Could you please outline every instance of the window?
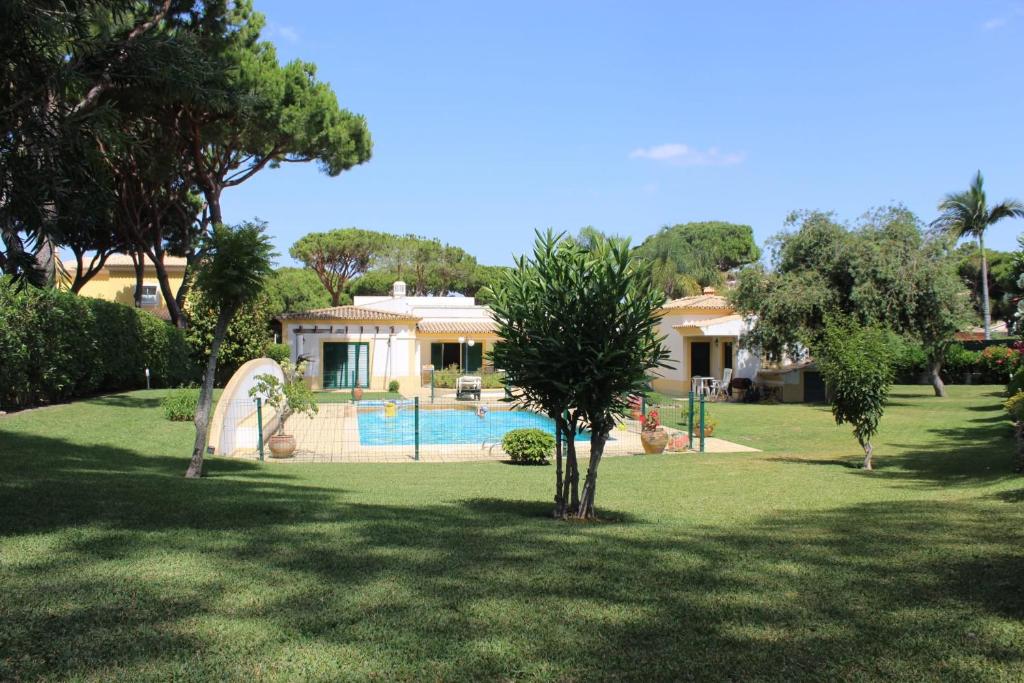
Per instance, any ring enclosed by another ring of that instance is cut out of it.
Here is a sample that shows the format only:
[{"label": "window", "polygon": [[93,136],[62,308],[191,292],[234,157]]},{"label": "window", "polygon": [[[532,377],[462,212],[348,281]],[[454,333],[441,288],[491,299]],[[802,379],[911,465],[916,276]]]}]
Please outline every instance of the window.
[{"label": "window", "polygon": [[157,306],[159,302],[159,299],[156,285],[143,285],[141,295],[140,305],[145,306]]}]

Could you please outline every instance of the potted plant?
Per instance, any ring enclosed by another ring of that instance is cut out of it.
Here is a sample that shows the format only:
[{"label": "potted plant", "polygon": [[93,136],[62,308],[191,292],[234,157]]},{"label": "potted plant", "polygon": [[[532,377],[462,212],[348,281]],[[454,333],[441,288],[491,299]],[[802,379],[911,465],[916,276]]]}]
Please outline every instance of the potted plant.
[{"label": "potted plant", "polygon": [[253,387],[249,391],[250,398],[262,397],[266,405],[273,407],[277,413],[277,425],[274,433],[266,441],[274,458],[287,458],[292,456],[296,448],[296,441],[294,435],[285,433],[286,423],[289,417],[296,413],[305,414],[311,417],[318,412],[318,407],[312,391],[302,380],[305,370],[305,361],[294,365],[288,360],[280,364],[285,377],[283,381],[273,374],[261,374],[256,376]]},{"label": "potted plant", "polygon": [[[706,437],[711,437],[718,422],[712,417],[710,410],[706,409],[705,408],[703,436]],[[696,438],[700,438],[700,429],[699,418],[695,419],[694,427]]]},{"label": "potted plant", "polygon": [[361,400],[363,396],[363,389],[357,386],[352,389],[351,393],[353,400],[357,401]]},{"label": "potted plant", "polygon": [[662,453],[665,449],[668,443],[668,433],[661,427],[659,414],[657,410],[652,410],[645,416],[641,429],[641,440],[645,453],[650,454]]}]

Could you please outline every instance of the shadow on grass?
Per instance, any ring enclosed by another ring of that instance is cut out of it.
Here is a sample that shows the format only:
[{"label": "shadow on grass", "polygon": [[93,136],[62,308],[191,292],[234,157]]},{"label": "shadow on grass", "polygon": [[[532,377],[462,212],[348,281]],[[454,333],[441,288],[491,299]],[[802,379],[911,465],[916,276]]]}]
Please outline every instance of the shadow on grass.
[{"label": "shadow on grass", "polygon": [[[1017,678],[1024,669],[1024,596],[1020,582],[1024,532],[1014,507],[959,501],[887,501],[813,512],[789,510],[727,529],[656,524],[571,525],[549,520],[550,503],[477,497],[448,504],[353,502],[343,491],[300,485],[294,477],[246,462],[211,460],[208,480],[183,481],[185,458],[145,457],[124,449],[73,446],[57,439],[3,434],[6,451],[0,459],[0,531],[17,551],[0,560],[0,652],[0,679],[71,678],[293,678],[673,680],[761,680]],[[630,522],[629,513],[601,512]]]}]

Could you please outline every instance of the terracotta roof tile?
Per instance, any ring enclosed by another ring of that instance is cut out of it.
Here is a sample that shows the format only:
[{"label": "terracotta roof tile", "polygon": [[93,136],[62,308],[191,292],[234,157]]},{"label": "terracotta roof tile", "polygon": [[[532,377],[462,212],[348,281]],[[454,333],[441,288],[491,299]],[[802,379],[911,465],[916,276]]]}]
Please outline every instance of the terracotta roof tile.
[{"label": "terracotta roof tile", "polygon": [[377,310],[365,307],[348,305],[324,308],[298,312],[287,312],[278,316],[277,320],[329,320],[382,321],[393,321],[416,320],[415,316]]},{"label": "terracotta roof tile", "polygon": [[734,309],[726,297],[720,295],[710,294],[703,294],[701,295],[680,298],[668,302],[662,307],[665,309],[677,309],[728,310]]},{"label": "terracotta roof tile", "polygon": [[460,320],[458,321],[421,321],[417,326],[417,331],[428,334],[492,334],[496,331],[493,321],[469,320]]}]

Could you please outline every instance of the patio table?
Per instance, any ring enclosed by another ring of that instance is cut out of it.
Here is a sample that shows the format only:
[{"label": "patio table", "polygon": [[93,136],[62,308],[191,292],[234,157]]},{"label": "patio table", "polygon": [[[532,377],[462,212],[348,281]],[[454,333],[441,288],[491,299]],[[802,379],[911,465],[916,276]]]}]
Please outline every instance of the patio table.
[{"label": "patio table", "polygon": [[695,376],[691,378],[691,389],[697,397],[701,395],[710,396],[710,386],[713,379],[712,377]]}]

